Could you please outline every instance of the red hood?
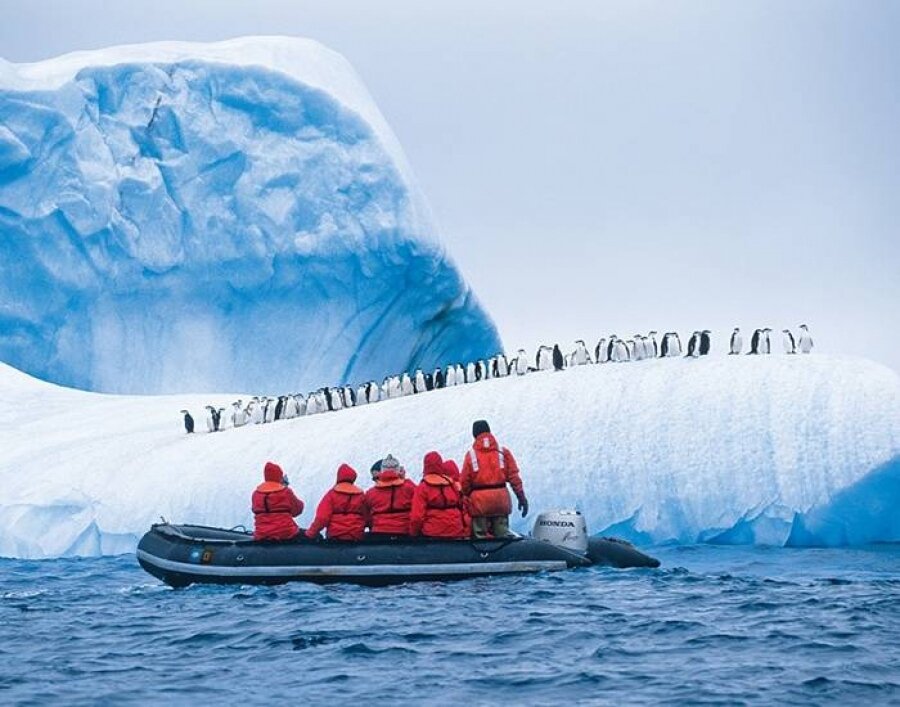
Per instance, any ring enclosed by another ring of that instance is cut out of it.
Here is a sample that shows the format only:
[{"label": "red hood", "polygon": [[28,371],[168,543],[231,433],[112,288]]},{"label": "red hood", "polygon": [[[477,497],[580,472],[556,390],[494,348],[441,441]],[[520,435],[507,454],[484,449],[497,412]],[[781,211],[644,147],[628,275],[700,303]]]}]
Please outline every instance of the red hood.
[{"label": "red hood", "polygon": [[443,466],[443,473],[448,477],[454,480],[460,480],[460,472],[457,464],[453,459],[449,459],[444,461]]},{"label": "red hood", "polygon": [[342,464],[339,468],[337,474],[337,483],[346,482],[353,483],[357,478],[357,474],[355,470],[347,464]]},{"label": "red hood", "polygon": [[443,460],[440,454],[434,450],[425,455],[423,462],[423,476],[427,474],[443,474]]},{"label": "red hood", "polygon": [[278,464],[271,462],[266,462],[264,469],[264,479],[268,482],[272,482],[283,483],[284,475],[282,468]]}]

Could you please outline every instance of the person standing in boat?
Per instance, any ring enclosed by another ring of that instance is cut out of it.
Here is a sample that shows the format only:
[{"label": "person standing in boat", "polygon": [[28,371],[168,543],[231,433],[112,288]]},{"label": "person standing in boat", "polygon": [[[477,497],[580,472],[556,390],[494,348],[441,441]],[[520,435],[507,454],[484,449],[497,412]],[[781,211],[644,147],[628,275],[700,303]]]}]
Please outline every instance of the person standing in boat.
[{"label": "person standing in boat", "polygon": [[289,487],[289,482],[280,465],[268,461],[264,468],[264,482],[258,486],[252,494],[251,505],[254,516],[254,540],[289,540],[300,534],[300,529],[293,519],[302,513],[304,504]]},{"label": "person standing in boat", "polygon": [[439,453],[432,451],[425,456],[423,466],[423,478],[415,489],[410,516],[410,535],[445,538],[466,538],[469,534],[466,525],[462,496],[458,484],[445,473],[443,461]]},{"label": "person standing in boat", "polygon": [[510,535],[508,517],[511,512],[511,501],[506,485],[511,486],[518,500],[518,507],[524,518],[528,512],[528,503],[515,459],[508,449],[500,446],[491,432],[488,421],[478,419],[473,425],[472,431],[474,442],[464,459],[460,481],[463,494],[468,497],[469,509],[472,519],[472,533],[474,538],[497,537],[506,537]]},{"label": "person standing in boat", "polygon": [[370,515],[368,505],[363,490],[354,484],[358,475],[353,468],[343,463],[338,469],[336,483],[324,496],[318,505],[314,521],[306,532],[306,536],[311,539],[317,537],[321,530],[325,529],[327,539],[358,541],[364,538],[366,529],[370,524]]},{"label": "person standing in boat", "polygon": [[416,486],[413,482],[405,478],[405,472],[397,459],[389,454],[380,462],[377,474],[373,473],[375,485],[366,491],[365,496],[370,513],[372,533],[388,535],[408,535],[411,509]]}]

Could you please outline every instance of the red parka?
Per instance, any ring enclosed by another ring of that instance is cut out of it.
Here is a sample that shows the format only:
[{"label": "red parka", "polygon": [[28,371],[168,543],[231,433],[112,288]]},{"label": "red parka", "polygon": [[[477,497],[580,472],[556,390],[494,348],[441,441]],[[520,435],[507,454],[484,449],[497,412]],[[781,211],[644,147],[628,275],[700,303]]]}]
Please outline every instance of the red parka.
[{"label": "red parka", "polygon": [[375,486],[366,491],[365,498],[369,509],[371,521],[371,532],[376,533],[382,533],[394,535],[408,535],[410,515],[416,485],[402,476],[397,470],[391,469],[381,470],[375,482]]},{"label": "red parka", "polygon": [[354,484],[358,474],[348,465],[343,463],[337,473],[337,484],[327,492],[318,505],[314,521],[306,532],[307,537],[314,538],[324,527],[327,538],[352,541],[362,540],[365,534],[365,529],[369,524],[369,511],[363,490]]},{"label": "red parka", "polygon": [[301,514],[304,507],[303,503],[284,482],[284,474],[280,466],[268,461],[264,469],[264,483],[260,484],[252,494],[251,504],[255,523],[254,540],[287,540],[296,536],[300,531],[293,518]]},{"label": "red parka", "polygon": [[460,481],[463,493],[469,498],[469,511],[472,517],[508,516],[511,512],[511,501],[506,486],[508,482],[520,503],[525,503],[525,496],[517,464],[511,452],[507,449],[499,446],[494,436],[489,431],[481,434],[475,439],[472,447],[466,454],[462,469]]},{"label": "red parka", "polygon": [[466,538],[470,534],[466,526],[461,494],[458,485],[444,473],[443,465],[440,455],[436,452],[430,452],[425,456],[422,482],[416,487],[410,518],[410,534],[446,538]]}]

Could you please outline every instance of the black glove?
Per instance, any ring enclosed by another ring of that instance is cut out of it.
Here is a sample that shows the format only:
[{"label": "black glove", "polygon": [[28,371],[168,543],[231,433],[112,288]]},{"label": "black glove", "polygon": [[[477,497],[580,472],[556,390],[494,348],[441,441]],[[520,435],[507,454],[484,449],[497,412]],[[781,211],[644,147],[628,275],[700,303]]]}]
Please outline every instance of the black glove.
[{"label": "black glove", "polygon": [[518,508],[521,512],[523,518],[527,516],[529,507],[529,505],[526,497],[524,495],[518,499]]}]

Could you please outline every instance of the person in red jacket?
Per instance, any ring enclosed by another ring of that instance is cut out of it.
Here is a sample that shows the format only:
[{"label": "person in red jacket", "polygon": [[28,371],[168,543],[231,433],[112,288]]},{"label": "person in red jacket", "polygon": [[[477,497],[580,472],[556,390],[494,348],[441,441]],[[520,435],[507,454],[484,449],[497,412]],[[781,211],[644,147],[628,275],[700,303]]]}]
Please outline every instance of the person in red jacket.
[{"label": "person in red jacket", "polygon": [[473,536],[477,538],[509,536],[508,516],[511,512],[511,503],[506,484],[511,486],[518,500],[518,507],[524,518],[528,512],[528,502],[525,495],[517,464],[511,452],[506,447],[500,447],[485,420],[478,420],[473,425],[474,442],[464,461],[460,480],[463,494],[468,497],[472,523]]},{"label": "person in red jacket", "polygon": [[415,490],[410,518],[410,535],[446,538],[467,538],[468,533],[465,525],[461,494],[455,482],[444,473],[443,461],[437,452],[429,452],[424,459],[423,479]]},{"label": "person in red jacket", "polygon": [[389,454],[378,466],[377,475],[373,465],[373,475],[375,486],[366,491],[365,495],[371,518],[371,532],[389,535],[409,535],[409,520],[415,488],[415,484],[406,478],[402,467],[396,459]]},{"label": "person in red jacket", "polygon": [[355,541],[362,540],[365,534],[365,529],[370,523],[368,508],[363,490],[356,486],[357,473],[348,464],[342,464],[337,473],[337,483],[324,496],[317,507],[315,519],[306,532],[306,536],[311,539],[316,537],[324,527],[328,539]]},{"label": "person in red jacket", "polygon": [[298,498],[288,486],[288,480],[280,466],[272,462],[266,462],[264,469],[264,482],[257,487],[252,495],[251,503],[255,523],[254,540],[288,540],[294,538],[300,531],[293,518],[301,514],[304,507],[303,501]]}]

